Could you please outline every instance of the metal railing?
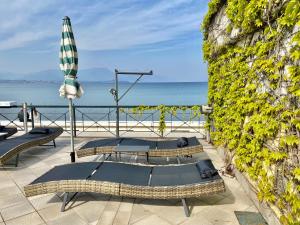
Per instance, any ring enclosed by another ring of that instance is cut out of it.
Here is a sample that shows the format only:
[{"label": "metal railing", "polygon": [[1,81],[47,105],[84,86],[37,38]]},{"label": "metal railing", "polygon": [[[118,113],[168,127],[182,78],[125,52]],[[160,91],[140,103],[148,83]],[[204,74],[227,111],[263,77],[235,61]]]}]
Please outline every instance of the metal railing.
[{"label": "metal railing", "polygon": [[[146,110],[141,113],[134,113],[132,109],[139,106],[135,105],[133,106],[119,106],[120,110],[120,137],[131,132],[149,132],[158,137],[165,137],[169,136],[173,133],[178,132],[182,133],[186,132],[198,134],[203,138],[207,137],[207,133],[204,127],[206,119],[204,118],[210,113],[201,111],[196,117],[195,113],[190,109],[193,105],[188,105],[184,111],[179,109],[176,113],[170,111],[166,111],[165,116],[165,122],[166,128],[163,133],[159,131],[160,121],[160,110],[154,108],[157,106],[149,106],[155,109],[150,110]],[[86,135],[87,133],[98,132],[104,132],[112,136],[116,136],[116,106],[90,106],[74,105],[73,109],[74,117],[74,136],[77,137]],[[28,114],[29,119],[27,123],[29,127],[52,126],[62,127],[64,131],[70,133],[70,126],[68,106],[50,105],[28,105]],[[1,125],[14,126],[20,130],[24,130],[24,124],[18,119],[18,113],[21,109],[22,105],[5,108],[0,108],[0,121]],[[170,105],[169,107],[181,107],[183,106]]]}]

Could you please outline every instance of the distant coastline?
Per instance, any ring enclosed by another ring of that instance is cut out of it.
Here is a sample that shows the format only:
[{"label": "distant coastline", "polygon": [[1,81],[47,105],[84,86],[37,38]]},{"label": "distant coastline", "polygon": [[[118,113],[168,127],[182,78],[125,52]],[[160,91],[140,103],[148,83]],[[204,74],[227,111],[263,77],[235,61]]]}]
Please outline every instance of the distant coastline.
[{"label": "distant coastline", "polygon": [[[59,81],[60,80],[48,80],[50,81],[44,80],[14,80],[0,79],[0,82],[5,83],[14,83],[18,82],[29,83],[52,83],[54,84],[63,82],[63,79]],[[101,83],[108,83],[106,84],[114,83],[114,81],[112,80],[110,81],[96,81],[94,82]],[[92,81],[81,81],[84,83],[90,83],[94,81]],[[131,82],[125,81],[120,81],[120,83],[129,83]]]},{"label": "distant coastline", "polygon": [[[51,83],[55,84],[63,82],[63,80],[58,80],[54,81],[50,80],[49,81],[45,80],[22,80],[10,79],[12,80],[6,79],[0,79],[0,82],[5,83],[14,83],[18,82],[29,83]],[[177,82],[165,81],[161,82],[153,81],[141,81],[138,83],[149,84],[153,84],[170,83],[168,84],[177,83],[207,83],[207,81],[199,81]],[[114,80],[102,81],[80,81],[79,79],[80,82],[85,83],[92,83],[97,82],[95,83],[111,84],[115,82]],[[118,82],[120,83],[129,84],[133,82],[127,81],[122,81],[122,80]]]},{"label": "distant coastline", "polygon": [[[6,81],[21,81],[25,82],[30,81],[36,82],[37,81],[42,82],[40,81],[51,82],[62,82],[64,74],[58,69],[51,69],[49,70],[45,70],[27,73],[14,73],[10,72],[0,71],[0,79],[2,82]],[[80,82],[96,82],[109,83],[113,83],[115,75],[114,72],[107,68],[91,68],[89,69],[80,69],[78,72],[78,77]],[[183,74],[182,79],[178,80],[172,80],[172,76],[163,76],[162,74],[158,75],[153,70],[154,76],[147,76],[140,80],[143,83],[162,83],[160,82],[169,83],[185,83],[202,82],[198,81],[189,80],[186,82],[184,81],[185,76]],[[120,76],[119,81],[125,83],[134,81],[136,77],[130,76]],[[202,77],[196,74],[195,74],[195,79]]]}]

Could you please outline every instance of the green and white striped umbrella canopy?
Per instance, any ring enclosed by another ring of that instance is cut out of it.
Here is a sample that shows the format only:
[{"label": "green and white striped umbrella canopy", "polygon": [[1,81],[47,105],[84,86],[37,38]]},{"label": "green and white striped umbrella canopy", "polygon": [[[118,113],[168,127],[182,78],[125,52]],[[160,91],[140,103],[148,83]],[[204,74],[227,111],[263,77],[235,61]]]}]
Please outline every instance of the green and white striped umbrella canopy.
[{"label": "green and white striped umbrella canopy", "polygon": [[83,90],[81,86],[77,80],[78,62],[78,57],[77,50],[72,29],[71,24],[70,18],[66,16],[63,20],[62,34],[60,51],[59,55],[60,59],[60,68],[64,74],[64,82],[61,86],[59,90],[61,96],[70,99],[79,98],[83,94]]}]

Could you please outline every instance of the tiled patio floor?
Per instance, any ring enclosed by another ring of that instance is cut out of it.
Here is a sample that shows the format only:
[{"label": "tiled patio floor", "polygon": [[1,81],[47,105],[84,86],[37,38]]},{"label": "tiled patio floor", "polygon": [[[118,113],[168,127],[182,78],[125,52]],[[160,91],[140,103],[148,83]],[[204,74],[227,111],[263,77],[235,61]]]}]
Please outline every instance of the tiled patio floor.
[{"label": "tiled patio floor", "polygon": [[[42,224],[69,225],[106,225],[110,224],[121,225],[129,224],[136,225],[171,225],[175,224],[190,225],[230,225],[239,224],[234,214],[234,211],[257,211],[254,205],[246,195],[242,188],[235,179],[223,176],[226,186],[227,192],[197,199],[189,199],[188,202],[191,208],[191,216],[186,218],[180,200],[150,200],[123,198],[88,193],[84,194],[79,194],[75,201],[71,202],[67,207],[65,212],[60,212],[62,201],[62,194],[49,194],[26,198],[23,192],[23,186],[29,183],[52,167],[69,162],[69,138],[59,138],[57,141],[57,148],[47,147],[36,147],[21,154],[19,168],[11,167],[0,168],[0,225],[38,225]],[[210,157],[213,161],[216,168],[221,168],[223,164],[214,147],[201,140],[206,153],[202,153],[194,156],[192,160]],[[98,160],[99,156],[80,158],[76,161],[87,161]],[[124,158],[128,161],[136,161],[135,156]],[[87,139],[79,139],[75,141],[77,146]],[[154,159],[149,159],[154,163],[166,163],[165,159],[159,162]],[[142,157],[136,160],[143,163],[145,159]],[[177,162],[173,159],[169,160],[172,161]]]}]

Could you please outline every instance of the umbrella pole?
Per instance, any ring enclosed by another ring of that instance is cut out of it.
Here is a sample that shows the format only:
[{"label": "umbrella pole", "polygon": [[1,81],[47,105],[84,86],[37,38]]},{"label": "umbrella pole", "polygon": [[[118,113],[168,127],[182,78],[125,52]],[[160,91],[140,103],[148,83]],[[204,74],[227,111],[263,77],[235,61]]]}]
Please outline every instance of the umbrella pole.
[{"label": "umbrella pole", "polygon": [[70,122],[71,138],[71,149],[72,151],[70,152],[71,162],[75,162],[75,158],[74,145],[74,137],[73,122],[73,107],[72,100],[73,99],[69,98],[69,108]]}]

